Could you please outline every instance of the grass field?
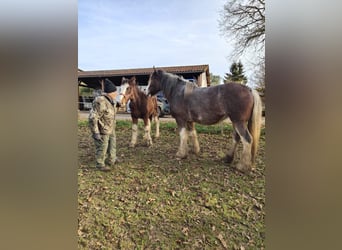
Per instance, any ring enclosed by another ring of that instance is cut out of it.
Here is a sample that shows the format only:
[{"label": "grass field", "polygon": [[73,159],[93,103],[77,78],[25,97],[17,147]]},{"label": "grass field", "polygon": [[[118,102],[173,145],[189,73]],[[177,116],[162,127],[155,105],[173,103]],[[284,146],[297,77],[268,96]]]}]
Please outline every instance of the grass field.
[{"label": "grass field", "polygon": [[144,146],[142,139],[142,122],[139,123],[140,134],[137,147],[133,149],[127,148],[131,138],[131,123],[127,121],[117,121],[117,155],[123,161],[110,172],[101,172],[94,169],[94,145],[86,122],[79,122],[78,208],[79,212],[78,225],[78,245],[80,249],[265,249],[265,132],[263,128],[257,160],[257,170],[248,175],[239,172],[221,160],[231,145],[231,128],[227,124],[221,136],[221,126],[197,126],[201,152],[199,156],[191,154],[184,160],[176,160],[175,156],[179,143],[179,136],[174,122],[161,122],[161,135],[150,148]]}]

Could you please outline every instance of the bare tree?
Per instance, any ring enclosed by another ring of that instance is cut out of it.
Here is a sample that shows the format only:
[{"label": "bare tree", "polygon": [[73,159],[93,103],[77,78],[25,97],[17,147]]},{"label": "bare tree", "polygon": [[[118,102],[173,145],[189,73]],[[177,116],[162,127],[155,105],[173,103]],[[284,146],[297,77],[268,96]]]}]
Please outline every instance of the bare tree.
[{"label": "bare tree", "polygon": [[241,55],[249,49],[252,49],[263,54],[264,54],[265,40],[265,0],[228,0],[220,14],[219,25],[221,33],[228,38],[233,38],[235,42],[235,48],[234,55],[236,56]]},{"label": "bare tree", "polygon": [[254,79],[256,86],[256,88],[259,92],[261,96],[265,96],[265,85],[266,81],[265,72],[265,62],[263,61],[259,61],[261,62],[257,65],[255,65],[256,70],[255,72]]}]

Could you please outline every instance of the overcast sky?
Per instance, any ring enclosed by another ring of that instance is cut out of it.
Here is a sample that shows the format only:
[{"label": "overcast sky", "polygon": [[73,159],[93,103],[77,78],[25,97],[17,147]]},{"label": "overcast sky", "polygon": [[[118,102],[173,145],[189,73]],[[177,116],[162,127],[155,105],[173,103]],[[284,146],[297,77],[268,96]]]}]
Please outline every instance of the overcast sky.
[{"label": "overcast sky", "polygon": [[110,0],[106,1],[80,0],[78,4],[78,67],[83,70],[122,69],[137,68],[143,68],[155,66],[178,66],[204,64],[208,64],[211,74],[223,76],[227,73],[232,62],[229,58],[232,48],[224,37],[220,35],[218,22],[219,14],[224,4],[225,0],[170,0],[166,1],[150,0]]}]

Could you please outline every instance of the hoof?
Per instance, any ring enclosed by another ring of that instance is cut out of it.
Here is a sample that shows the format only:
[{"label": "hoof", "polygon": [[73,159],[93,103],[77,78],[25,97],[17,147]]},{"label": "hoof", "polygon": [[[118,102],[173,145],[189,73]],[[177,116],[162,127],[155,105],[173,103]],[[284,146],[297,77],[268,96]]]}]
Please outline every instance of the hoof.
[{"label": "hoof", "polygon": [[230,155],[226,155],[223,159],[223,161],[226,163],[230,163],[228,164],[232,163],[232,162],[234,158],[234,157]]},{"label": "hoof", "polygon": [[145,142],[147,147],[149,147],[153,145],[153,143],[151,139],[146,139]]},{"label": "hoof", "polygon": [[195,155],[199,155],[200,153],[200,148],[193,148],[193,152]]},{"label": "hoof", "polygon": [[176,158],[179,159],[184,159],[188,157],[186,156],[188,155],[184,154],[177,152],[176,154]]},{"label": "hoof", "polygon": [[195,155],[199,155],[200,153],[199,149],[198,151],[197,151],[193,149],[192,149],[188,152],[195,154]]},{"label": "hoof", "polygon": [[249,166],[239,163],[236,165],[236,169],[241,172],[243,173],[247,173],[251,170]]}]

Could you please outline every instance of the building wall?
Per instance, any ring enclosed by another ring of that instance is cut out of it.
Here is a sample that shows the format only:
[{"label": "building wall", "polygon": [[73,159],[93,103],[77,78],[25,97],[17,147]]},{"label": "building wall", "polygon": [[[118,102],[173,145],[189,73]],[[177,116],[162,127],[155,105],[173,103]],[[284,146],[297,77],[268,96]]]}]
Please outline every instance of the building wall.
[{"label": "building wall", "polygon": [[198,78],[198,86],[201,87],[206,87],[208,86],[207,82],[206,73],[204,72],[200,74]]}]

